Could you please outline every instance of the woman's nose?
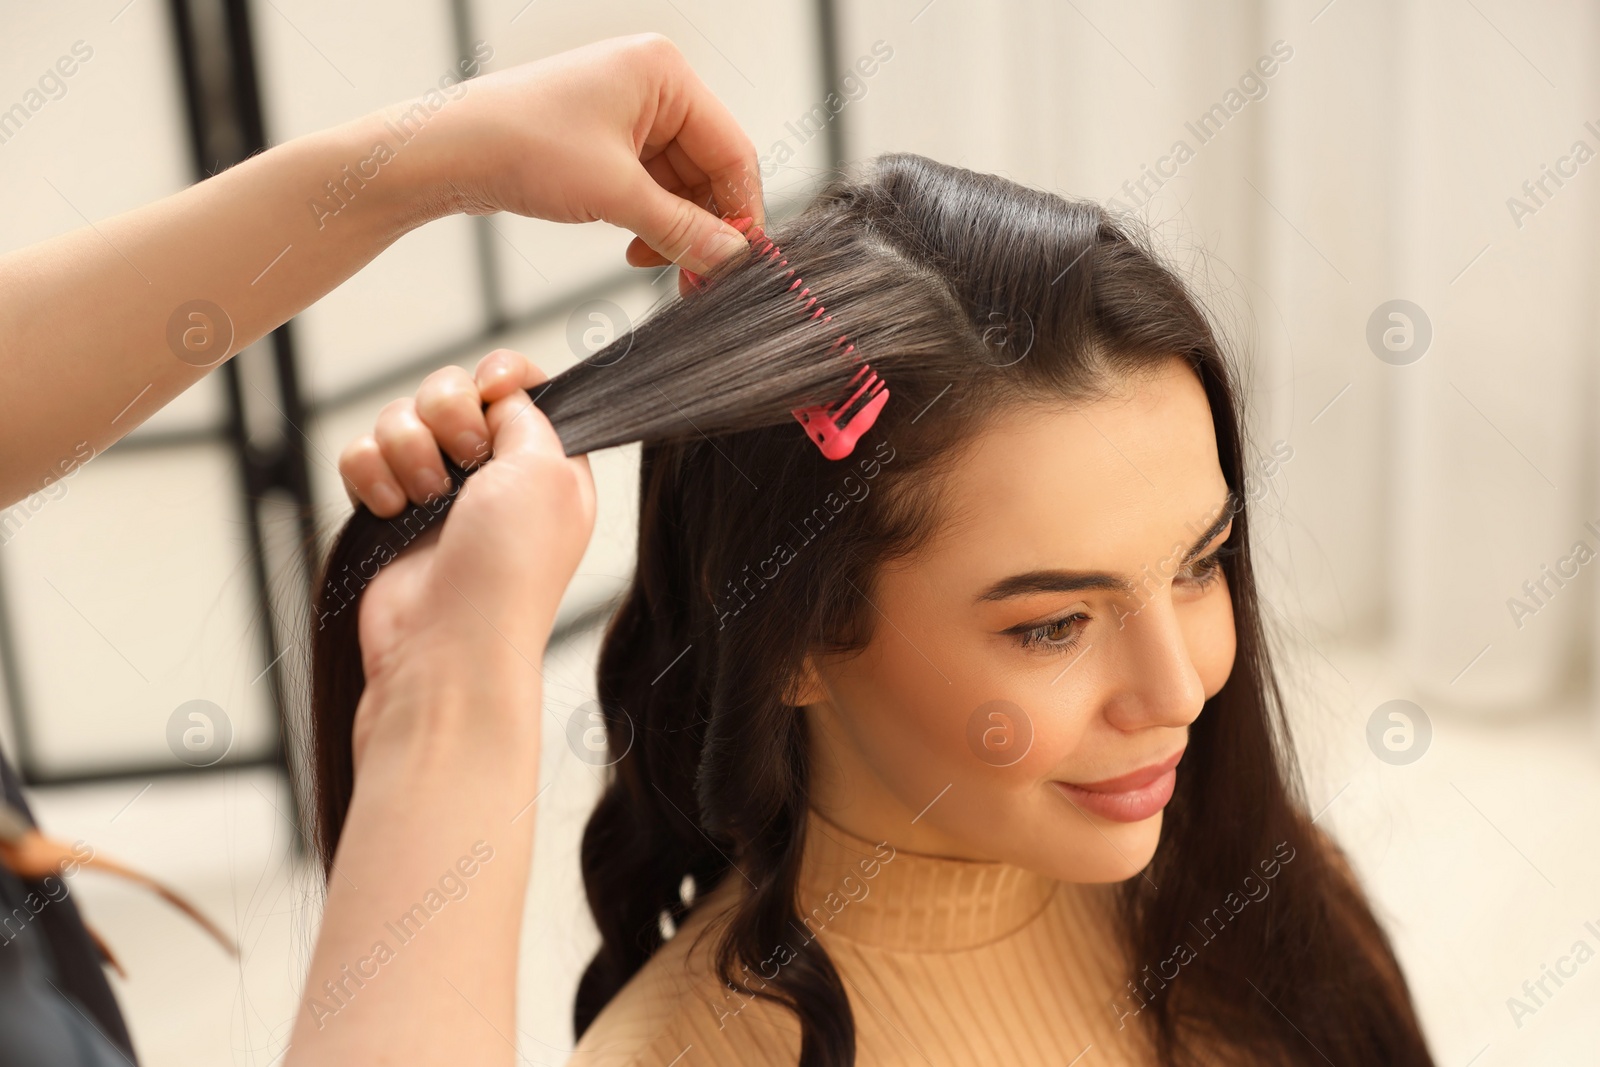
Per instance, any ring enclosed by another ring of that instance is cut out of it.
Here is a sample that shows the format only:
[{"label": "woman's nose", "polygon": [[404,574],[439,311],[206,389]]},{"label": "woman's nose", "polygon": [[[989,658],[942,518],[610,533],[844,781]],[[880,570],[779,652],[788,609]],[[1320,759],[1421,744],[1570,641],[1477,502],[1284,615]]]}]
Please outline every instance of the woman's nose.
[{"label": "woman's nose", "polygon": [[1114,665],[1111,677],[1112,689],[1105,702],[1104,715],[1113,726],[1129,731],[1154,726],[1187,726],[1199,716],[1205,701],[1204,685],[1191,653],[1178,615],[1169,598],[1156,596],[1122,618],[1122,627],[1112,642]]}]

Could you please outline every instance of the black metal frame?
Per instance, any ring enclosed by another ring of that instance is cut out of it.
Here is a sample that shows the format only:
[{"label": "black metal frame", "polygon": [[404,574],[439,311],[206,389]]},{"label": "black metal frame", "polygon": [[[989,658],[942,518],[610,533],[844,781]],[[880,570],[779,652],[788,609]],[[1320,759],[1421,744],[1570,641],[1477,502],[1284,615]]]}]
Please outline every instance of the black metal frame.
[{"label": "black metal frame", "polygon": [[[316,569],[317,541],[309,463],[301,443],[309,443],[302,428],[318,415],[395,390],[430,369],[471,356],[508,331],[537,327],[565,314],[577,302],[608,295],[632,278],[621,272],[557,303],[511,317],[505,313],[490,220],[484,216],[473,220],[485,325],[476,335],[407,359],[361,383],[313,402],[303,394],[297,368],[292,320],[258,343],[266,352],[243,352],[221,368],[228,402],[222,427],[136,433],[113,446],[120,453],[227,443],[234,457],[242,495],[238,503],[248,529],[254,590],[262,619],[262,651],[279,724],[278,741],[269,752],[199,768],[176,763],[129,764],[67,772],[51,772],[39,767],[29,728],[28,705],[2,573],[0,577],[0,661],[16,746],[16,770],[25,786],[66,785],[192,774],[254,766],[278,766],[288,774],[294,799],[305,776],[289,764],[294,733],[283,655],[287,635],[277,630],[264,509],[274,495],[292,505],[300,550],[296,564],[309,582]],[[249,0],[167,0],[183,85],[193,166],[199,181],[267,147]],[[838,82],[837,0],[814,0],[819,37],[820,73],[825,92]],[[241,360],[269,354],[276,397],[250,396],[242,373]],[[472,34],[470,0],[449,0],[455,49],[461,59],[471,59]],[[608,612],[602,605],[584,612],[551,635],[552,646],[602,621]],[[835,168],[843,157],[843,131],[837,119],[827,126],[828,165]],[[247,432],[269,413],[278,430],[267,446]]]}]

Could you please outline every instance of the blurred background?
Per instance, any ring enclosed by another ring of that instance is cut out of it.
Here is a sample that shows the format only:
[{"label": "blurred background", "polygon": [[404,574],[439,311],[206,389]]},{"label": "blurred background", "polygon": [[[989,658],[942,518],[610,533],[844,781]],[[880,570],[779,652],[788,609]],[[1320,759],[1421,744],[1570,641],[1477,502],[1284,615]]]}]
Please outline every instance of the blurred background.
[{"label": "blurred background", "polygon": [[[1600,724],[1592,665],[1600,639],[1590,562],[1600,550],[1595,428],[1600,104],[1600,8],[1551,0],[1259,0],[1226,4],[1151,0],[784,0],[755,10],[729,0],[102,0],[46,5],[0,0],[0,251],[18,248],[166,195],[262,148],[423,92],[468,57],[495,71],[607,36],[650,30],[670,36],[757,143],[773,216],[794,210],[837,162],[906,149],[1139,215],[1209,303],[1247,374],[1256,460],[1252,497],[1268,606],[1311,808],[1350,851],[1406,967],[1441,1065],[1594,1063],[1600,964],[1580,965],[1536,1004],[1523,989],[1583,943],[1600,950]],[[292,743],[303,713],[307,567],[350,509],[334,469],[339,450],[430,370],[509,344],[556,373],[677,292],[673,273],[624,266],[625,232],[498,217],[442,219],[404,237],[347,284],[244,353],[89,465],[0,515],[0,744],[22,773],[42,825],[175,884],[234,934],[246,951],[237,965],[157,899],[86,872],[73,880],[81,908],[128,968],[113,984],[148,1064],[272,1064],[281,1059],[318,920],[318,881],[297,844],[302,780]],[[571,1048],[570,996],[594,943],[577,873],[576,842],[604,772],[567,744],[561,725],[592,697],[597,628],[631,569],[636,448],[593,456],[601,500],[596,537],[564,606],[550,660],[537,866],[525,916],[518,1045],[528,1064],[562,1064]]]}]

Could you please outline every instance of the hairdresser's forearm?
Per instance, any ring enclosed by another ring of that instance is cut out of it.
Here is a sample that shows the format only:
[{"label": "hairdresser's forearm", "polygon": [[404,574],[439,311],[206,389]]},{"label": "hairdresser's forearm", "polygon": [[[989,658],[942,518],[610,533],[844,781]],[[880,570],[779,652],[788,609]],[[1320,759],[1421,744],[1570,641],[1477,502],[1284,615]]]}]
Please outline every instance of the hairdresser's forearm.
[{"label": "hairdresser's forearm", "polygon": [[531,862],[538,772],[539,686],[522,671],[479,677],[473,691],[384,709],[387,721],[421,723],[373,737],[361,756],[354,795],[328,884],[328,898],[286,1067],[344,1067],[356,1063],[507,1065],[516,1062],[515,995],[519,934]]},{"label": "hairdresser's forearm", "polygon": [[[349,181],[344,208],[321,216],[309,204],[319,199],[335,205],[324,183],[345,180],[344,168],[367,159],[381,136],[382,116],[373,115],[277,146],[170,197],[0,258],[0,440],[0,506],[33,492],[113,442],[207,372],[225,353],[214,340],[208,350],[204,319],[188,320],[179,309],[200,300],[220,307],[233,334],[228,357],[279,325],[344,281],[410,228],[453,209],[448,187],[429,172],[423,139],[401,151],[361,188]],[[168,334],[186,329],[190,346],[176,351]]]}]

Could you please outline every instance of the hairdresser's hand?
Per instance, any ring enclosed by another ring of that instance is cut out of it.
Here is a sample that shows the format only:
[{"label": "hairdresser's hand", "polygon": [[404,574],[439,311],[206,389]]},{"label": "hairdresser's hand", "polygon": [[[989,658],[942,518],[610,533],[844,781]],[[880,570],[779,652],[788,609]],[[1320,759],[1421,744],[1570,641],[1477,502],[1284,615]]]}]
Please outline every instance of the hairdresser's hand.
[{"label": "hairdresser's hand", "polygon": [[425,378],[414,397],[399,398],[381,409],[373,433],[361,436],[346,446],[340,456],[339,470],[352,503],[363,504],[376,515],[386,518],[399,514],[408,500],[420,505],[449,486],[440,450],[469,471],[489,453],[489,428],[482,406],[545,382],[546,376],[524,354],[499,348],[481,359],[472,375],[456,365],[443,368]]},{"label": "hairdresser's hand", "polygon": [[[567,458],[554,429],[522,389],[512,389],[489,406],[484,424],[492,452],[459,490],[450,510],[372,577],[359,604],[358,624],[363,687],[352,732],[354,787],[333,861],[326,905],[286,1063],[289,1067],[344,1067],[353,1063],[511,1067],[517,1050],[500,1036],[515,1030],[518,932],[525,908],[533,851],[534,804],[538,797],[543,688],[540,664],[559,603],[593,529],[595,493],[587,457]],[[390,924],[438,895],[449,907],[423,909],[428,931],[392,947]],[[383,975],[329,1001],[320,995],[358,971],[372,979],[379,964]],[[375,942],[394,951],[374,956]]]},{"label": "hairdresser's hand", "polygon": [[174,195],[0,256],[0,432],[0,507],[49,486],[85,456],[97,455],[200,377],[328,293],[411,229],[454,211],[506,211],[560,221],[606,220],[637,233],[627,258],[638,267],[673,261],[702,272],[722,253],[747,245],[718,215],[763,217],[759,169],[752,144],[671,43],[657,34],[603,42],[462,82],[494,54],[486,43],[419,97],[259,151]]},{"label": "hairdresser's hand", "polygon": [[[594,525],[595,492],[587,456],[567,457],[554,429],[521,388],[513,388],[489,406],[485,425],[493,456],[469,477],[443,521],[374,577],[360,604],[359,634],[366,685],[357,711],[354,739],[358,781],[366,754],[375,748],[401,754],[402,763],[420,741],[437,754],[459,745],[485,754],[507,745],[530,753],[536,769],[542,656],[563,594],[583,554]],[[544,378],[533,370],[531,385]]]},{"label": "hairdresser's hand", "polygon": [[637,233],[626,258],[637,267],[674,262],[698,273],[747,245],[743,236],[717,216],[763,215],[759,167],[753,145],[726,108],[702,82],[672,42],[656,33],[603,41],[469,81],[458,102],[446,102],[423,132],[433,138],[437,185],[456,209],[478,214],[502,210],[562,222],[608,221]]}]

